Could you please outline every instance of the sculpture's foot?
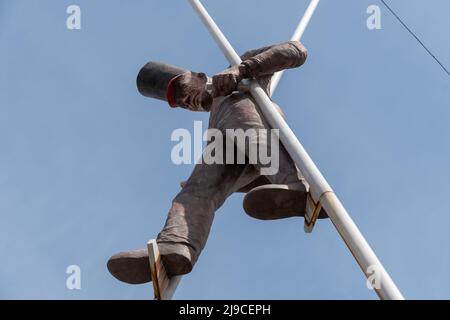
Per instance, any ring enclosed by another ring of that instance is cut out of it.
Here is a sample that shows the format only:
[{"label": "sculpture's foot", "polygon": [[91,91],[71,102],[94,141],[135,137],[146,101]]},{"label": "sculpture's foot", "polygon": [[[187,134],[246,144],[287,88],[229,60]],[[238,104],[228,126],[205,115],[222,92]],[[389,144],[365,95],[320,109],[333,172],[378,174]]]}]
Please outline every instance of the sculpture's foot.
[{"label": "sculpture's foot", "polygon": [[[142,249],[123,252],[114,255],[108,260],[107,267],[109,271],[116,279],[129,284],[142,284],[152,281],[151,276],[148,249]],[[193,266],[191,258],[191,251],[186,245],[160,243],[158,245],[161,258],[163,264],[166,272],[169,277],[187,274],[192,270]]]},{"label": "sculpture's foot", "polygon": [[[269,184],[256,187],[249,191],[244,198],[243,206],[246,213],[252,217],[263,220],[272,220],[305,215],[308,191],[302,182],[296,182],[298,183],[286,184]],[[319,215],[319,218],[327,218],[326,213],[322,210]]]},{"label": "sculpture's foot", "polygon": [[138,250],[128,251],[119,253],[114,255],[108,260],[107,267],[110,273],[117,279],[123,282],[130,284],[141,284],[146,283],[151,281],[151,277],[149,260],[148,251],[147,249],[140,249]]}]

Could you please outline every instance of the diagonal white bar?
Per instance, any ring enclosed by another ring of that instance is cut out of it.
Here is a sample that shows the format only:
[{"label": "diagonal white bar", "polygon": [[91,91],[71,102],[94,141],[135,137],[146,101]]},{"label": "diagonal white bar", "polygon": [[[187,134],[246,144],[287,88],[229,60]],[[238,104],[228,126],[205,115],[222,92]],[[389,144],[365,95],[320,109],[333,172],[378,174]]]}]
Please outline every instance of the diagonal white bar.
[{"label": "diagonal white bar", "polygon": [[[300,41],[306,28],[308,25],[318,5],[320,0],[312,0],[308,6],[295,31],[293,35],[290,40],[296,41]],[[285,71],[281,71],[274,74],[271,81],[271,86],[270,93],[272,96],[275,91],[284,72]]]},{"label": "diagonal white bar", "polygon": [[[295,135],[284,120],[278,113],[269,97],[256,81],[250,81],[250,92],[257,103],[264,116],[273,129],[280,129],[280,140],[310,185],[312,198],[321,203],[336,228],[358,263],[365,275],[376,280],[374,289],[381,299],[404,299],[402,295],[351,218]],[[191,4],[231,64],[236,65],[241,63],[241,59],[203,6],[199,0],[188,0]]]}]

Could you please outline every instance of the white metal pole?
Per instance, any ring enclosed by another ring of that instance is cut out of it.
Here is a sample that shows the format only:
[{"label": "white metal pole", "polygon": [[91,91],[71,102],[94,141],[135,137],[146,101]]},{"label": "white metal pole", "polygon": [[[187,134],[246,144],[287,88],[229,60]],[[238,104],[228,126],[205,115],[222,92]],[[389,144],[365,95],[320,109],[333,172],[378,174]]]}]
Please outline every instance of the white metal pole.
[{"label": "white metal pole", "polygon": [[[320,0],[311,0],[293,35],[290,40],[296,41],[300,41],[303,34],[310,21],[310,20],[318,5]],[[275,91],[284,72],[285,71],[281,71],[274,74],[272,78],[271,83],[270,93],[272,96]]]},{"label": "white metal pole", "polygon": [[[256,81],[251,81],[250,92],[255,100],[268,123],[275,129],[280,129],[280,140],[305,177],[310,186],[313,199],[320,202],[326,211],[337,230],[352,253],[365,275],[375,277],[377,285],[374,289],[381,299],[404,299],[402,295],[351,218],[305,150],[293,132],[275,108],[272,102],[265,92]],[[203,6],[199,0],[188,0],[191,4],[231,64],[236,65],[241,64],[241,59]]]},{"label": "white metal pole", "polygon": [[162,300],[172,300],[172,299],[177,288],[182,278],[182,276],[175,276],[171,278],[170,279],[169,283],[162,297]]}]

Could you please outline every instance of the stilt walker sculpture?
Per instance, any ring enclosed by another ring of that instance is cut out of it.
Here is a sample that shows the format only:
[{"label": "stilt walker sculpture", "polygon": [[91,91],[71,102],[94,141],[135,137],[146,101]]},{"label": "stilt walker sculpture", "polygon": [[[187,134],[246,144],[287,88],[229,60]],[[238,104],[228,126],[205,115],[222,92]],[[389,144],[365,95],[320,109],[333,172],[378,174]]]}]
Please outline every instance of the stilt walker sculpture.
[{"label": "stilt walker sculpture", "polygon": [[[210,127],[224,131],[229,128],[236,129],[277,129],[278,137],[282,144],[279,149],[280,163],[278,173],[271,175],[262,175],[262,163],[239,165],[219,165],[197,164],[191,176],[183,185],[182,191],[175,197],[165,225],[157,239],[149,242],[146,249],[123,252],[112,257],[108,263],[108,269],[117,279],[130,283],[141,283],[152,281],[156,299],[171,299],[182,275],[190,272],[206,242],[215,211],[232,192],[242,191],[247,193],[244,199],[244,209],[250,215],[259,219],[277,219],[295,216],[305,216],[305,232],[311,232],[317,219],[329,217],[367,277],[375,270],[378,281],[374,289],[381,299],[403,299],[402,295],[331,188],[286,122],[279,107],[273,103],[269,96],[275,90],[284,69],[298,67],[306,61],[307,51],[299,41],[320,0],[311,1],[291,41],[247,52],[242,57],[237,54],[199,0],[188,0],[195,10],[232,66],[214,77],[211,84],[204,73],[191,72],[175,67],[153,62],[143,68],[138,78],[138,86],[141,94],[168,101],[173,108],[177,106],[196,111],[211,111]],[[252,143],[260,145],[261,141],[270,142],[259,136]],[[248,151],[244,146],[244,150],[236,150],[248,156]],[[209,93],[206,88],[212,89]]]}]

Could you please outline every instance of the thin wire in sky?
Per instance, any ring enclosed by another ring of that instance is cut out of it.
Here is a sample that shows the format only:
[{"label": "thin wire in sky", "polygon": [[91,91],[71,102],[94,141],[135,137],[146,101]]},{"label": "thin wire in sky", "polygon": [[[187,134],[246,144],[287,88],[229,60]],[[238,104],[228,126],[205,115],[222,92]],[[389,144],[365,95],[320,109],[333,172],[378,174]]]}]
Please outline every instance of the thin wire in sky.
[{"label": "thin wire in sky", "polygon": [[428,53],[441,67],[450,77],[450,73],[448,70],[439,60],[425,45],[415,34],[402,20],[391,8],[384,0],[380,0],[386,7],[395,17],[403,26],[419,43]]}]

